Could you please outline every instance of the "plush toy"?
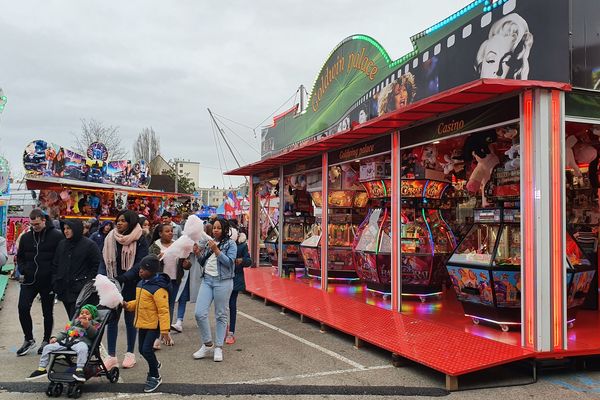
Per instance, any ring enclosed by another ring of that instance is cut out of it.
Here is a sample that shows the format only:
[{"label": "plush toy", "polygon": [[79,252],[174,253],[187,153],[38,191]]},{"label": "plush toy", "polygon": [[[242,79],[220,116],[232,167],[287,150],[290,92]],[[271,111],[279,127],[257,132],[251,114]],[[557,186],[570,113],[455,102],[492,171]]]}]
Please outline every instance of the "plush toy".
[{"label": "plush toy", "polygon": [[477,165],[470,176],[466,186],[467,190],[472,193],[476,193],[479,189],[484,187],[486,183],[490,180],[492,172],[496,165],[498,165],[500,161],[498,157],[493,153],[491,153],[482,158],[475,154],[474,156],[476,161],[477,161]]},{"label": "plush toy", "polygon": [[99,304],[106,307],[113,309],[117,307],[123,302],[123,298],[118,288],[108,277],[104,275],[98,274],[95,278],[94,285],[100,299]]},{"label": "plush toy", "polygon": [[565,143],[565,148],[566,168],[573,170],[574,175],[578,177],[583,176],[579,168],[575,159],[573,148],[578,140],[575,136],[571,135],[566,138]]},{"label": "plush toy", "polygon": [[505,171],[512,171],[520,169],[520,144],[513,144],[508,150],[503,153],[508,156],[509,159],[505,162],[504,167]]},{"label": "plush toy", "polygon": [[464,179],[464,160],[461,154],[459,149],[454,149],[451,154],[445,154],[444,157],[445,163],[442,163],[443,170],[445,175],[453,175],[460,179]]},{"label": "plush toy", "polygon": [[490,145],[497,141],[497,134],[495,130],[491,130],[471,135],[465,142],[463,149],[463,155],[466,165],[470,165],[474,157],[477,162],[477,165],[468,180],[466,187],[469,192],[475,193],[487,183],[491,177],[492,170],[499,163],[499,159],[493,152]]},{"label": "plush toy", "polygon": [[438,153],[437,148],[433,145],[425,145],[421,157],[422,164],[424,168],[436,170],[440,169],[439,168],[439,164],[437,160]]}]

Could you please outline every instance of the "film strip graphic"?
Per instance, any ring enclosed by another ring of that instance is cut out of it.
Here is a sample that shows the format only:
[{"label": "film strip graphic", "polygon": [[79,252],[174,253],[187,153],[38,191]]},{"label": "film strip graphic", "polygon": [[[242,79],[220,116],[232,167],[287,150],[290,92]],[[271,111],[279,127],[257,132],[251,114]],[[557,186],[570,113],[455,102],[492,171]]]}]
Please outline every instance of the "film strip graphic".
[{"label": "film strip graphic", "polygon": [[[381,112],[381,97],[391,93],[394,83],[402,83],[414,86],[415,76],[420,72],[418,68],[434,57],[442,57],[460,41],[469,39],[476,30],[488,30],[493,22],[515,11],[517,4],[517,0],[485,0],[478,3],[483,7],[483,14],[475,17],[465,24],[427,49],[418,53],[415,57],[407,61],[392,73],[383,79],[360,98],[334,123],[330,127],[311,136],[287,146],[282,152],[290,151],[310,142],[315,142],[333,134],[349,129],[354,122],[363,123],[371,119],[386,114]],[[406,104],[412,103],[415,96],[408,93],[408,97]],[[435,26],[425,31],[424,34],[429,33]],[[372,109],[375,105],[379,106],[377,110]]]}]

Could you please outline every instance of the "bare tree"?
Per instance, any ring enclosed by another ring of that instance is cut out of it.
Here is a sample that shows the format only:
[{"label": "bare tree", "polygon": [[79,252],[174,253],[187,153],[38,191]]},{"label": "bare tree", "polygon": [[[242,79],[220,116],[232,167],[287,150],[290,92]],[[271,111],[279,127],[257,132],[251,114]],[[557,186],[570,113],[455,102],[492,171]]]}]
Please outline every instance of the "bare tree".
[{"label": "bare tree", "polygon": [[154,158],[160,154],[160,138],[156,134],[152,127],[148,128],[144,128],[138,135],[133,147],[133,152],[135,160],[144,160],[150,163]]},{"label": "bare tree", "polygon": [[75,140],[74,149],[83,155],[85,155],[89,145],[94,142],[100,142],[104,144],[108,151],[110,160],[122,160],[126,159],[128,155],[127,151],[123,148],[117,126],[106,126],[101,122],[91,119],[89,120],[81,119],[81,132],[78,134],[73,133]]}]

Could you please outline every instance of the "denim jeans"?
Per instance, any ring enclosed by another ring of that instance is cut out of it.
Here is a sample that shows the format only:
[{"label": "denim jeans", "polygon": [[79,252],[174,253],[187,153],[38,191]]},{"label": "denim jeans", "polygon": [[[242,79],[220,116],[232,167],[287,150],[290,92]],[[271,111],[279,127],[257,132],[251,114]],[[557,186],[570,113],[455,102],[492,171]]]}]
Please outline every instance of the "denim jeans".
[{"label": "denim jeans", "polygon": [[201,338],[203,343],[207,343],[212,341],[210,325],[208,320],[210,305],[214,301],[216,325],[215,342],[216,347],[222,347],[225,339],[229,314],[229,300],[233,287],[233,279],[229,279],[221,280],[217,277],[212,277],[206,273],[200,287],[196,304],[195,316],[199,329]]},{"label": "denim jeans", "polygon": [[148,363],[149,369],[148,377],[152,377],[159,378],[158,361],[156,357],[155,352],[153,345],[156,339],[160,338],[160,331],[157,329],[153,330],[145,329],[139,329],[139,351],[140,353]]},{"label": "denim jeans", "polygon": [[174,314],[174,307],[176,298],[179,288],[179,282],[178,284],[176,280],[171,280],[170,290],[168,299],[169,307],[169,316],[171,319],[170,323],[174,322],[172,321]]},{"label": "denim jeans", "polygon": [[230,296],[229,303],[229,310],[230,314],[229,323],[229,330],[230,332],[235,333],[236,324],[237,310],[237,302],[239,291],[233,290]]},{"label": "denim jeans", "polygon": [[[88,345],[83,342],[77,342],[71,346],[69,350],[75,351],[77,354],[76,368],[83,368],[87,360],[89,349]],[[57,342],[46,345],[43,349],[42,354],[40,358],[39,365],[40,368],[45,368],[48,366],[50,355],[50,353],[54,351],[67,350],[67,347]]]},{"label": "denim jeans", "polygon": [[134,327],[135,313],[133,312],[126,312],[128,311],[121,312],[120,308],[114,320],[110,320],[107,324],[106,334],[107,338],[107,351],[110,356],[116,356],[116,348],[118,333],[118,326],[121,314],[122,313],[124,314],[127,340],[127,352],[133,353],[134,352],[137,329]]},{"label": "denim jeans", "polygon": [[189,276],[180,296],[178,302],[177,320],[183,320],[184,318],[187,303],[190,299],[190,281]]}]

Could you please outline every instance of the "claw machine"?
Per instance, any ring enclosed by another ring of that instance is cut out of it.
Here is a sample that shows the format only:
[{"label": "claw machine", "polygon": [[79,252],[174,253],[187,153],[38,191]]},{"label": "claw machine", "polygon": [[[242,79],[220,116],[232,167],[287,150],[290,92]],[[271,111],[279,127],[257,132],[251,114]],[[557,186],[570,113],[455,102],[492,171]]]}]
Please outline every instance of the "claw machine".
[{"label": "claw machine", "polygon": [[[474,223],[451,256],[447,264],[447,269],[457,296],[463,307],[465,315],[471,318],[474,324],[484,323],[498,326],[506,333],[511,327],[518,328],[521,323],[521,255],[520,210],[515,208],[474,209]],[[593,266],[571,235],[566,233],[567,251],[567,321],[572,326],[579,308],[584,302],[595,274]]]}]

